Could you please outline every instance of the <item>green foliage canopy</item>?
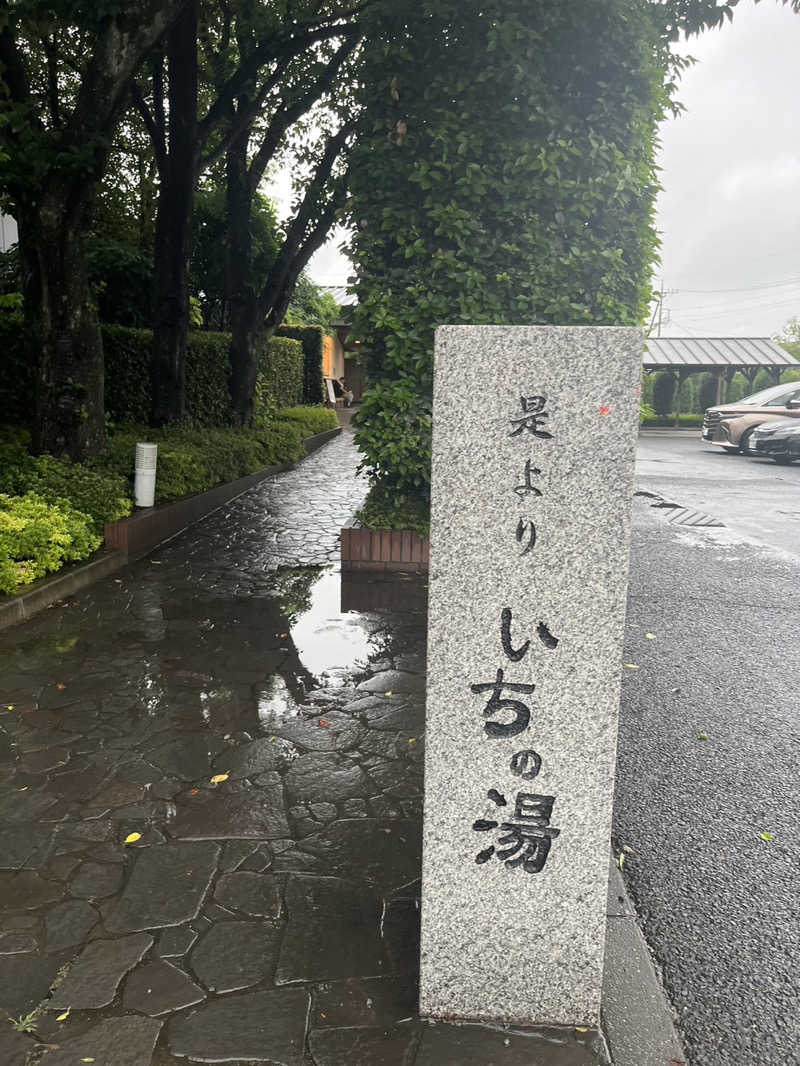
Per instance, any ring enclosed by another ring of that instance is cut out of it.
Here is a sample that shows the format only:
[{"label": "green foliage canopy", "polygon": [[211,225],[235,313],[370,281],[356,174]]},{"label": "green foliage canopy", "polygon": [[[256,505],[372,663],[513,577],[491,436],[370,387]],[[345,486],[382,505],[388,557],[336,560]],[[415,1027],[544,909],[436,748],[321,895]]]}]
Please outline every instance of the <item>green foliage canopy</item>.
[{"label": "green foliage canopy", "polygon": [[373,137],[362,140],[351,165],[351,215],[359,301],[356,328],[371,358],[370,377],[375,384],[358,415],[358,436],[371,477],[391,484],[397,495],[428,495],[433,332],[439,323],[639,324],[650,298],[647,281],[657,245],[652,220],[656,182],[653,161],[655,128],[667,105],[665,48],[651,5],[643,0],[576,0],[568,5],[512,0],[459,4],[452,0],[422,0],[411,12],[383,3],[368,19],[363,103],[372,119]]}]

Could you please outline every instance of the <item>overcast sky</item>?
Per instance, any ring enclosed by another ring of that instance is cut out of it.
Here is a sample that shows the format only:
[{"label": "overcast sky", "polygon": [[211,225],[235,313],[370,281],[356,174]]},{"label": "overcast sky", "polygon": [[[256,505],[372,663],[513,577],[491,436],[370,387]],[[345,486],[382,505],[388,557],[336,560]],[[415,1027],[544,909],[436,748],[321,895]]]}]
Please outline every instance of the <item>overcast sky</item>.
[{"label": "overcast sky", "polygon": [[[699,61],[683,75],[679,97],[688,110],[662,127],[660,161],[664,191],[659,198],[657,224],[662,236],[662,261],[653,284],[680,291],[666,296],[663,335],[772,336],[793,316],[800,316],[800,17],[776,0],[741,0],[732,24],[689,41],[683,49]],[[312,276],[321,284],[344,284],[349,271],[347,260],[337,251],[341,233],[312,260]]]}]

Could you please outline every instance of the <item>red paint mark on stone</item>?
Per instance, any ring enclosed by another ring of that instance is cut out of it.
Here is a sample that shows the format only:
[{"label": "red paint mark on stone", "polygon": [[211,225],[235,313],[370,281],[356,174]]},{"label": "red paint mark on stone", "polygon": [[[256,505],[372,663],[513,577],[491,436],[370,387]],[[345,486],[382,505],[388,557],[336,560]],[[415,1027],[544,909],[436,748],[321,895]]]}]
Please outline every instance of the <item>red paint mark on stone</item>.
[{"label": "red paint mark on stone", "polygon": [[607,417],[611,412],[611,408],[608,406],[600,406],[600,414]]}]

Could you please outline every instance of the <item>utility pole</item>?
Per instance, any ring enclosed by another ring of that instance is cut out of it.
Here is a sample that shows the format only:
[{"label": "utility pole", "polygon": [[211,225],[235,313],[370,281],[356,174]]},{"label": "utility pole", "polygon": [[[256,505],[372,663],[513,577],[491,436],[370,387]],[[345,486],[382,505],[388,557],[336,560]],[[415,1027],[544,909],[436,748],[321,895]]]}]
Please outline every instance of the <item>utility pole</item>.
[{"label": "utility pole", "polygon": [[655,326],[656,332],[656,336],[661,337],[662,324],[669,324],[669,311],[665,321],[663,312],[664,304],[664,299],[666,295],[676,294],[679,290],[675,289],[665,289],[663,277],[660,282],[660,288],[655,294],[657,302],[653,312],[647,334],[649,337],[651,335]]}]

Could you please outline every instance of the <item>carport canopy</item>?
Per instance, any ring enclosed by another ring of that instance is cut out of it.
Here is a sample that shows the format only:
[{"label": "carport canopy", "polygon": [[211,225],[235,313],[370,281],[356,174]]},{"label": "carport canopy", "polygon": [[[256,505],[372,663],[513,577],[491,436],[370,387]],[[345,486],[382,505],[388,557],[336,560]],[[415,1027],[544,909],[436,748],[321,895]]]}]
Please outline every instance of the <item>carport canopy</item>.
[{"label": "carport canopy", "polygon": [[771,371],[776,383],[782,371],[788,368],[800,369],[800,363],[776,342],[768,338],[720,337],[704,338],[650,337],[646,341],[642,367],[647,371],[670,371],[680,378],[699,372],[712,372],[719,376],[731,376],[740,370],[751,382],[760,369]]}]

